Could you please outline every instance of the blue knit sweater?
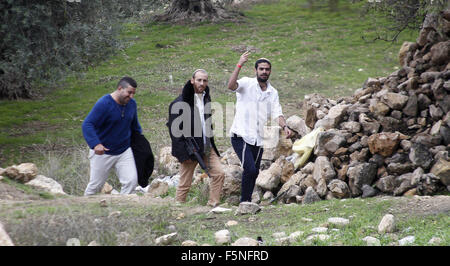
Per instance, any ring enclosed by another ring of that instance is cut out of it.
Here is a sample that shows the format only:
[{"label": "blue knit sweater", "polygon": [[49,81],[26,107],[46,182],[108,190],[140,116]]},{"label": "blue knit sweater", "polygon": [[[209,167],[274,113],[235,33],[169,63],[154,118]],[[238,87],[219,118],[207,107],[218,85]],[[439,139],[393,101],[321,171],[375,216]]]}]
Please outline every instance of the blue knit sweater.
[{"label": "blue knit sweater", "polygon": [[110,94],[107,94],[100,98],[96,103],[82,124],[83,135],[89,147],[93,149],[96,145],[101,144],[110,150],[104,154],[115,155],[120,154],[130,147],[130,142],[132,130],[133,130],[143,133],[137,117],[137,106],[135,100],[131,99],[125,106],[116,103]]}]

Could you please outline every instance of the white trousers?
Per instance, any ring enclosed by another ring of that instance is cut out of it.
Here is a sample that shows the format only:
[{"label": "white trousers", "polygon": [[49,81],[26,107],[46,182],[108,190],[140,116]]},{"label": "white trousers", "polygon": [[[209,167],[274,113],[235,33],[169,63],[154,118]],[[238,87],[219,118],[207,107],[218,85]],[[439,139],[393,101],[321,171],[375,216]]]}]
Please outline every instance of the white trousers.
[{"label": "white trousers", "polygon": [[92,195],[98,193],[103,187],[108,176],[109,170],[113,167],[115,167],[117,175],[122,186],[121,189],[120,194],[129,194],[133,192],[137,186],[137,172],[133,154],[131,148],[129,148],[121,154],[117,155],[109,155],[105,154],[101,155],[97,155],[92,148],[89,152],[90,168],[90,180],[85,191],[84,195]]}]

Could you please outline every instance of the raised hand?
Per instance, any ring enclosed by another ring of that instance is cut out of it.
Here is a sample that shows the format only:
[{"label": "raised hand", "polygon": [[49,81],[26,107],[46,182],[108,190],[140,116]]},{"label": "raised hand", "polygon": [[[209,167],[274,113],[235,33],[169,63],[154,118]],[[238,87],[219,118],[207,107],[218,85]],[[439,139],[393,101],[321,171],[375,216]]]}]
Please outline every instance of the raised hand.
[{"label": "raised hand", "polygon": [[247,51],[243,53],[240,58],[238,62],[238,64],[242,66],[242,65],[248,61],[248,58],[250,54],[250,51]]}]

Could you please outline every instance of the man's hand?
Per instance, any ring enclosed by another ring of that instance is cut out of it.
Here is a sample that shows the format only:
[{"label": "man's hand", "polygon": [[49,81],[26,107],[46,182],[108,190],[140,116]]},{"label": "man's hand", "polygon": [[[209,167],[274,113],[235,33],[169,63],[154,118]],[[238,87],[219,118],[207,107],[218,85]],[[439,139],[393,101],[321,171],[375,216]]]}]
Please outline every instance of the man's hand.
[{"label": "man's hand", "polygon": [[109,151],[109,149],[105,147],[101,144],[99,144],[95,146],[94,149],[95,154],[100,155],[102,155],[106,152],[104,151]]},{"label": "man's hand", "polygon": [[286,125],[284,128],[285,135],[286,133],[286,138],[290,138],[292,134],[292,132]]},{"label": "man's hand", "polygon": [[248,56],[251,54],[249,53],[251,52],[247,51],[243,53],[240,58],[237,65],[235,66],[234,70],[229,79],[228,84],[227,86],[229,90],[235,91],[237,88],[238,87],[237,80],[240,70],[244,63],[246,63],[248,60]]},{"label": "man's hand", "polygon": [[238,62],[238,65],[244,66],[242,65],[248,61],[249,54],[250,56],[250,51],[247,51],[243,53],[240,58]]}]

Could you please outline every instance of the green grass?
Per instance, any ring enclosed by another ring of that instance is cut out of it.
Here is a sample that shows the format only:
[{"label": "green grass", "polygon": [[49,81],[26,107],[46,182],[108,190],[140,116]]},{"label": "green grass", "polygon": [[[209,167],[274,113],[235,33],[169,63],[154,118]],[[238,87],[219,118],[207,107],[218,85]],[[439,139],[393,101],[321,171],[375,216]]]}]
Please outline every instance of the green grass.
[{"label": "green grass", "polygon": [[[235,101],[235,96],[226,90],[226,83],[241,53],[236,48],[240,45],[256,49],[242,70],[240,76],[254,76],[253,63],[259,57],[268,57],[273,63],[271,82],[280,91],[280,98],[286,117],[299,113],[286,104],[300,102],[304,95],[316,92],[332,98],[351,94],[369,77],[386,76],[393,72],[398,65],[397,54],[402,42],[415,40],[417,32],[407,32],[402,34],[396,43],[376,42],[366,43],[361,36],[369,37],[374,27],[371,21],[360,16],[360,5],[342,4],[338,12],[330,12],[326,9],[310,10],[306,8],[306,1],[282,0],[255,4],[244,10],[245,18],[241,23],[232,23],[185,25],[167,25],[157,24],[143,25],[133,22],[127,22],[121,37],[129,42],[127,48],[96,66],[68,78],[53,89],[44,88],[48,93],[44,97],[32,100],[0,101],[0,165],[5,167],[14,163],[36,160],[39,156],[32,148],[44,145],[48,140],[56,145],[63,145],[74,141],[80,145],[85,145],[81,131],[81,123],[99,97],[112,91],[120,77],[127,75],[134,77],[139,85],[136,97],[140,121],[146,134],[156,152],[163,146],[170,144],[168,132],[164,124],[167,118],[167,106],[176,96],[195,68],[205,68],[210,74],[210,84],[213,100],[218,100],[222,104]],[[230,144],[227,136],[217,140],[221,150],[225,150]],[[171,74],[173,83],[168,82]]]},{"label": "green grass", "polygon": [[[304,232],[298,240],[290,245],[342,246],[365,246],[364,237],[371,236],[379,239],[382,246],[396,245],[399,240],[407,236],[414,235],[416,239],[413,246],[427,246],[431,237],[439,237],[442,241],[439,245],[446,246],[450,245],[450,218],[447,213],[423,216],[417,215],[409,210],[405,213],[395,211],[397,202],[392,198],[388,200],[379,197],[364,199],[328,200],[305,205],[298,204],[265,206],[260,212],[254,215],[234,215],[234,211],[220,214],[209,214],[205,211],[188,212],[197,207],[189,203],[178,206],[170,204],[134,204],[112,200],[107,207],[102,207],[95,201],[83,203],[70,201],[48,204],[38,203],[16,203],[0,209],[0,217],[15,245],[64,245],[69,238],[78,237],[84,246],[94,239],[101,245],[155,245],[154,240],[158,237],[175,231],[179,234],[172,245],[179,245],[186,240],[192,240],[200,244],[216,245],[214,235],[218,230],[229,229],[232,242],[243,237],[249,237],[255,239],[260,235],[267,246],[279,246],[272,234],[276,232],[285,232],[287,236],[296,231]],[[391,234],[379,234],[377,227],[385,213],[393,213],[396,218],[396,230]],[[312,229],[320,226],[328,227],[329,240],[323,241],[305,242],[309,235],[313,235]],[[331,217],[340,217],[350,219],[350,224],[340,229],[326,222]],[[231,227],[225,227],[226,221],[235,220],[238,224]],[[118,235],[128,233],[128,241],[124,243]],[[114,211],[120,211],[120,215],[114,218],[108,217]],[[180,212],[185,214],[183,218],[178,219]],[[302,218],[308,218],[312,221],[306,221]]]}]

